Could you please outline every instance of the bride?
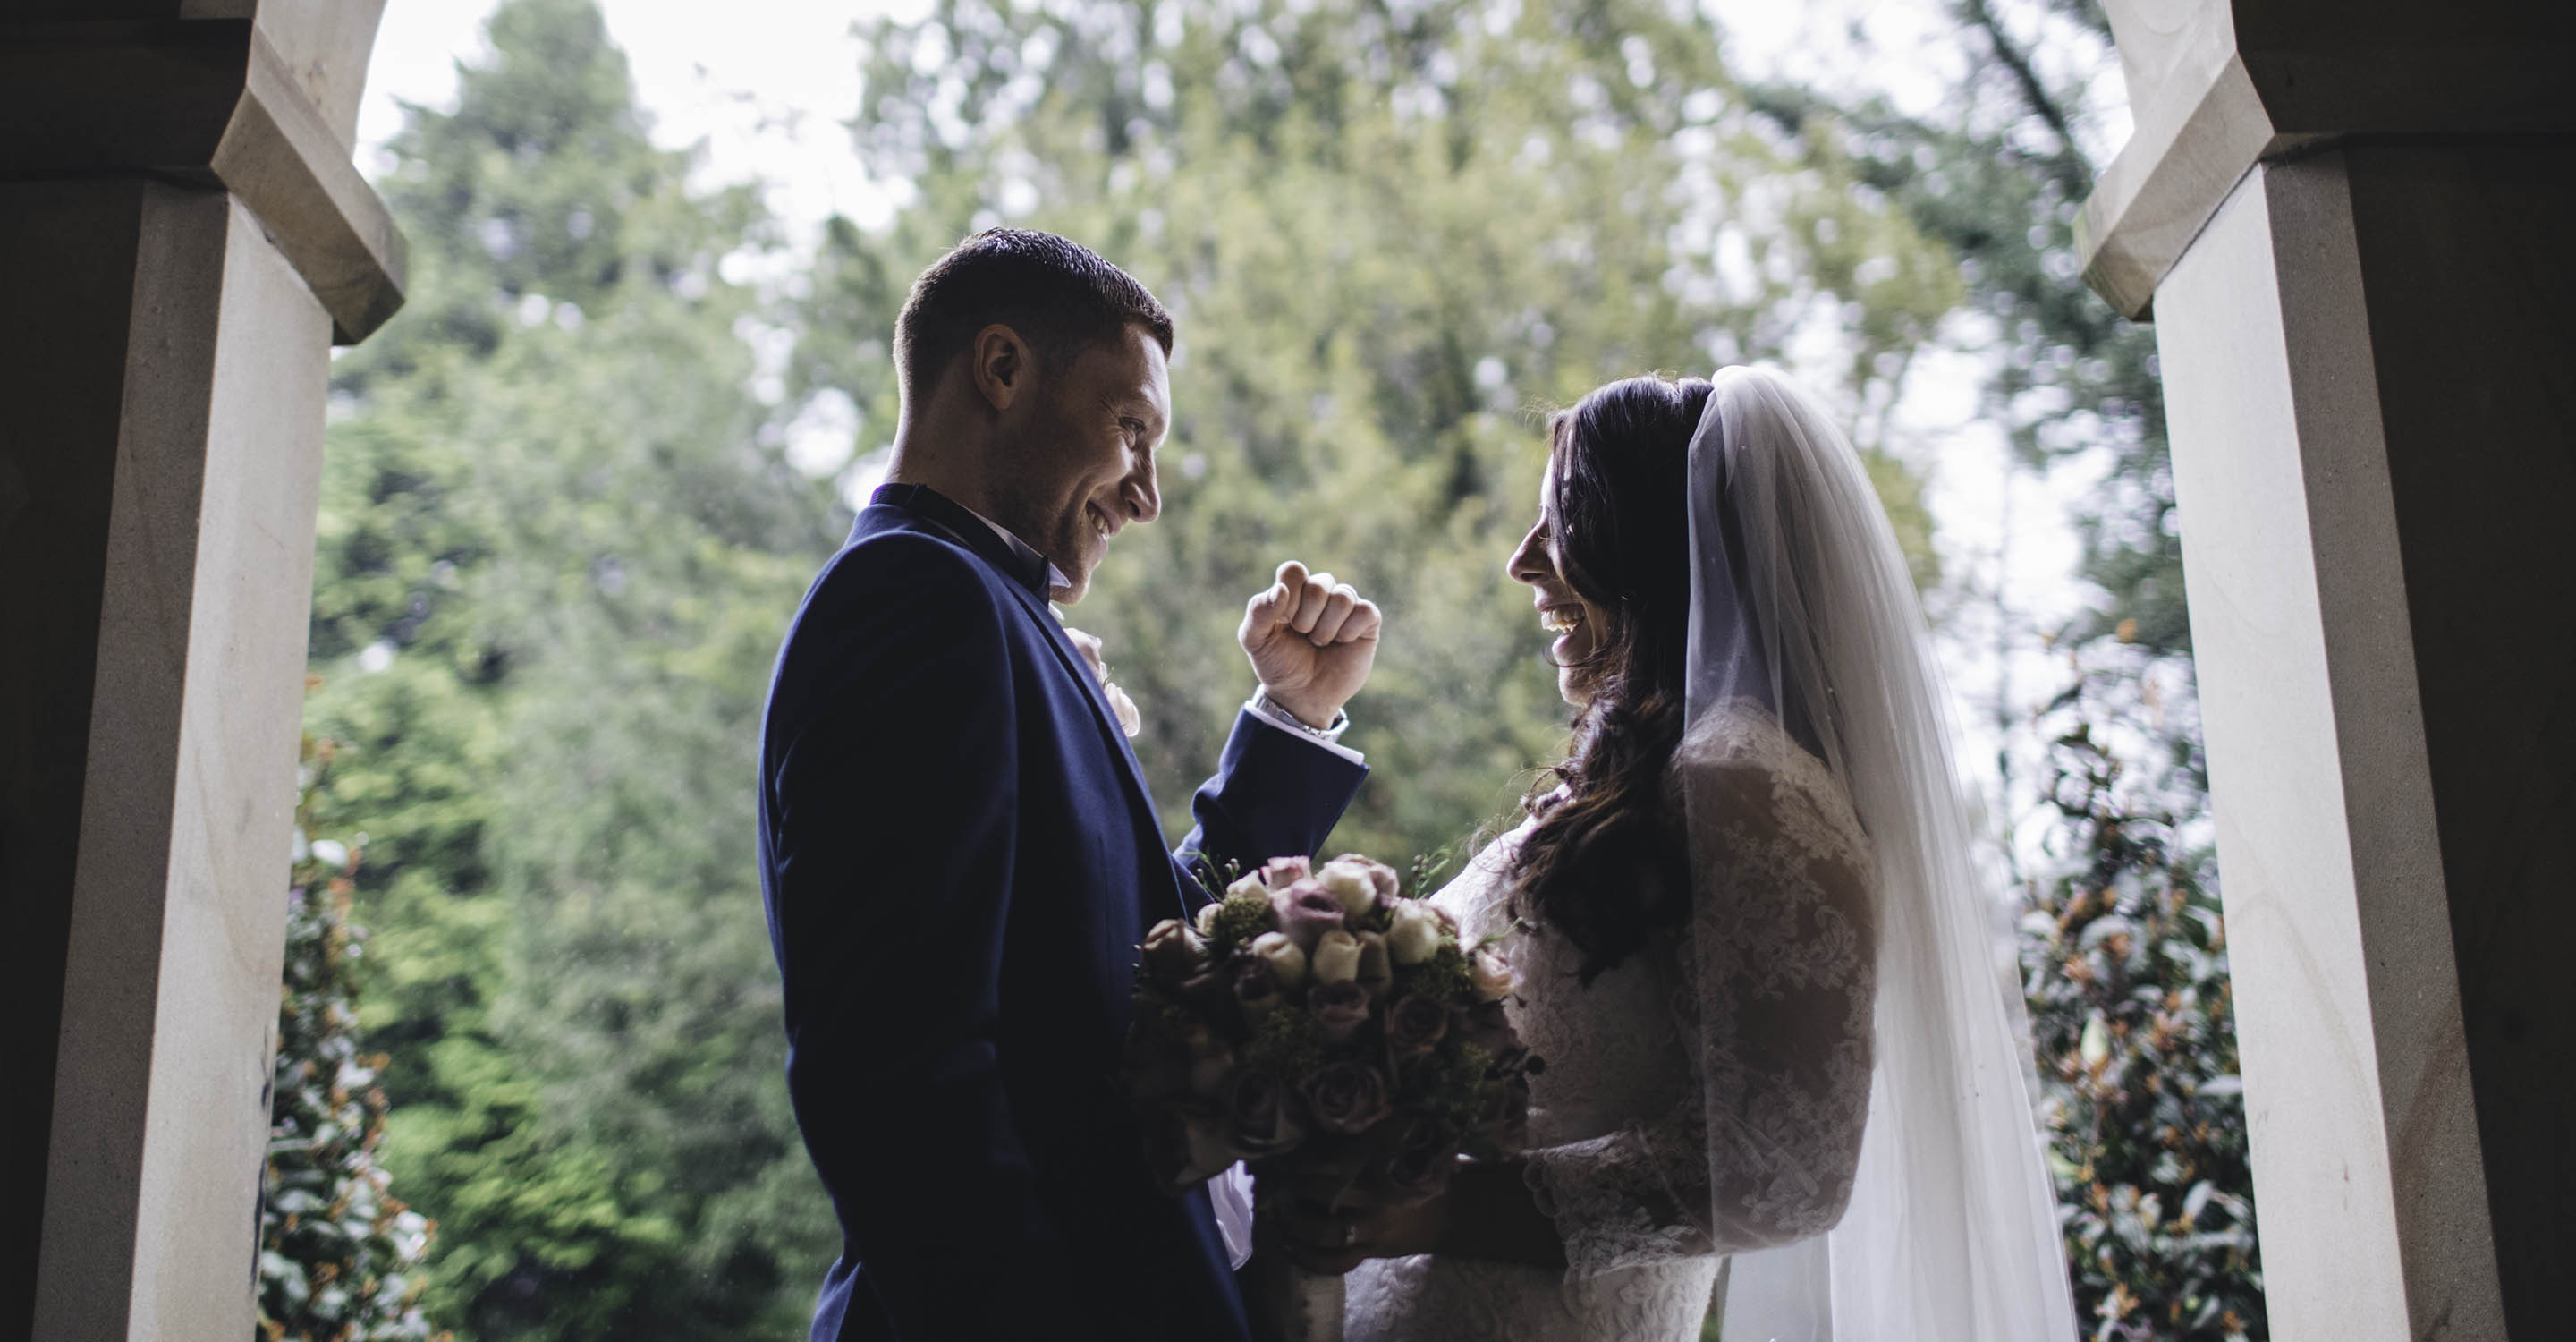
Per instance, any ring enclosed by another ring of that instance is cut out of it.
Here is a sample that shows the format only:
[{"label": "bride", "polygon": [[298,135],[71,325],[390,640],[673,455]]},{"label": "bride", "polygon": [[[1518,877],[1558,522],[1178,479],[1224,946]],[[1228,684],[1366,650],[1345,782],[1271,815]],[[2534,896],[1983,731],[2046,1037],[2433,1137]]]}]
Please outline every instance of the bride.
[{"label": "bride", "polygon": [[1436,897],[1469,936],[1508,940],[1523,983],[1509,1010],[1523,1038],[1549,1065],[1534,1079],[1527,1152],[1516,1162],[1463,1166],[1447,1195],[1406,1209],[1289,1212],[1285,1232],[1309,1269],[1345,1273],[1350,1342],[1697,1339],[1724,1269],[1722,1335],[1730,1342],[2065,1342],[2076,1335],[2058,1230],[2024,1078],[2027,1066],[1992,894],[1977,880],[1923,619],[1900,552],[1856,452],[1801,389],[1767,369],[1729,368],[1709,380],[1630,379],[1600,388],[1557,417],[1539,518],[1508,564],[1533,591],[1565,698],[1578,709],[1573,750],[1521,824]]}]

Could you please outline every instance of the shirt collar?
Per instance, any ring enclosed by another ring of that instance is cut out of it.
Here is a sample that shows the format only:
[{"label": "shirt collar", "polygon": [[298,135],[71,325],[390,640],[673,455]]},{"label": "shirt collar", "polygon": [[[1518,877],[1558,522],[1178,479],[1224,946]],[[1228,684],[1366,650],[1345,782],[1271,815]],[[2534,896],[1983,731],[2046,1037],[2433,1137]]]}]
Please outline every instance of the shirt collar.
[{"label": "shirt collar", "polygon": [[987,527],[1026,564],[1033,566],[1043,564],[1048,587],[1042,594],[1052,598],[1054,592],[1072,587],[1069,577],[1061,569],[1015,535],[990,518],[959,505],[960,509]]},{"label": "shirt collar", "polygon": [[872,492],[870,503],[903,507],[918,514],[949,531],[958,541],[982,552],[989,548],[978,544],[971,524],[981,525],[1002,547],[1007,560],[998,565],[1045,600],[1052,600],[1056,591],[1071,587],[1070,579],[1041,553],[996,522],[923,484],[886,484]]}]

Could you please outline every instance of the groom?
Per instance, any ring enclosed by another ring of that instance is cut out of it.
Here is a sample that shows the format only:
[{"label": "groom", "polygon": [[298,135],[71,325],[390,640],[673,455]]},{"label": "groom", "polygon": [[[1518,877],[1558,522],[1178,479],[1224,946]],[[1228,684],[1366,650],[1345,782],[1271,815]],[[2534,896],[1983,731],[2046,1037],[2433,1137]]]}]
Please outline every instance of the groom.
[{"label": "groom", "polygon": [[[973,236],[918,277],[897,325],[902,407],[889,478],[805,597],[778,660],[765,717],[760,800],[762,879],[773,945],[784,979],[789,1088],[801,1131],[845,1232],[813,1320],[812,1338],[1241,1340],[1246,1322],[1205,1192],[1175,1199],[1153,1187],[1116,1077],[1137,945],[1152,922],[1186,915],[1205,897],[1172,853],[1087,647],[1068,637],[1047,604],[1078,602],[1117,533],[1159,514],[1154,454],[1168,426],[1171,317],[1140,284],[1086,248],[1049,234],[997,229]],[[1336,737],[1375,654],[1380,614],[1345,585],[1291,563],[1247,608],[1240,635],[1261,684],[1192,805],[1198,826],[1181,851],[1246,863],[1317,849],[1366,772]]]}]

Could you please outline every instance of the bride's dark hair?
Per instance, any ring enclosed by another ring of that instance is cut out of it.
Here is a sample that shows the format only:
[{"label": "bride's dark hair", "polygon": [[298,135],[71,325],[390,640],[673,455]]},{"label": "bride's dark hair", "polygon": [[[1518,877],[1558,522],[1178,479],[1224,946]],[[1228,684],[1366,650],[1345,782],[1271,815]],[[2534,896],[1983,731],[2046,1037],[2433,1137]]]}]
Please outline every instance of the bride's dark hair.
[{"label": "bride's dark hair", "polygon": [[1713,388],[1705,379],[1646,376],[1603,385],[1550,420],[1554,548],[1563,579],[1608,619],[1574,673],[1590,700],[1575,718],[1569,758],[1544,775],[1523,805],[1537,819],[1508,868],[1514,913],[1564,936],[1581,952],[1584,983],[1624,960],[1658,932],[1679,925],[1689,906],[1689,879],[1681,825],[1666,796],[1665,773],[1683,732],[1690,583],[1687,503],[1688,447]]}]

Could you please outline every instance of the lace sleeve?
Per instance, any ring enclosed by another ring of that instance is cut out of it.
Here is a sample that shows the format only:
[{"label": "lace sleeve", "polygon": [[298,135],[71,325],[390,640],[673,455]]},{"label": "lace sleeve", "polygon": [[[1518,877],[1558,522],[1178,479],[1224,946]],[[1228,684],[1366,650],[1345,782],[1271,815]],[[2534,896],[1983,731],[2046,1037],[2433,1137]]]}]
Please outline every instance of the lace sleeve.
[{"label": "lace sleeve", "polygon": [[1708,1167],[1699,1103],[1693,1099],[1651,1122],[1634,1124],[1597,1138],[1526,1152],[1526,1177],[1539,1208],[1552,1220],[1563,1242],[1570,1277],[1582,1278],[1611,1271],[1709,1254],[1714,1248],[1708,1220]]},{"label": "lace sleeve", "polygon": [[1825,1232],[1837,1221],[1850,1196],[1870,1094],[1876,916],[1869,850],[1840,788],[1822,766],[1758,713],[1712,715],[1677,754],[1675,772],[1688,829],[1694,875],[1693,918],[1678,959],[1698,1045],[1699,1088],[1670,1111],[1598,1138],[1527,1153],[1529,1186],[1563,1237],[1571,1275],[1579,1277],[1683,1257],[1778,1246]]},{"label": "lace sleeve", "polygon": [[1695,876],[1692,968],[1700,1022],[1712,1235],[1722,1252],[1779,1246],[1826,1232],[1837,1222],[1850,1198],[1869,1104],[1877,947],[1876,881],[1869,848],[1843,790],[1820,761],[1791,742],[1765,713],[1710,713],[1677,757]]}]

